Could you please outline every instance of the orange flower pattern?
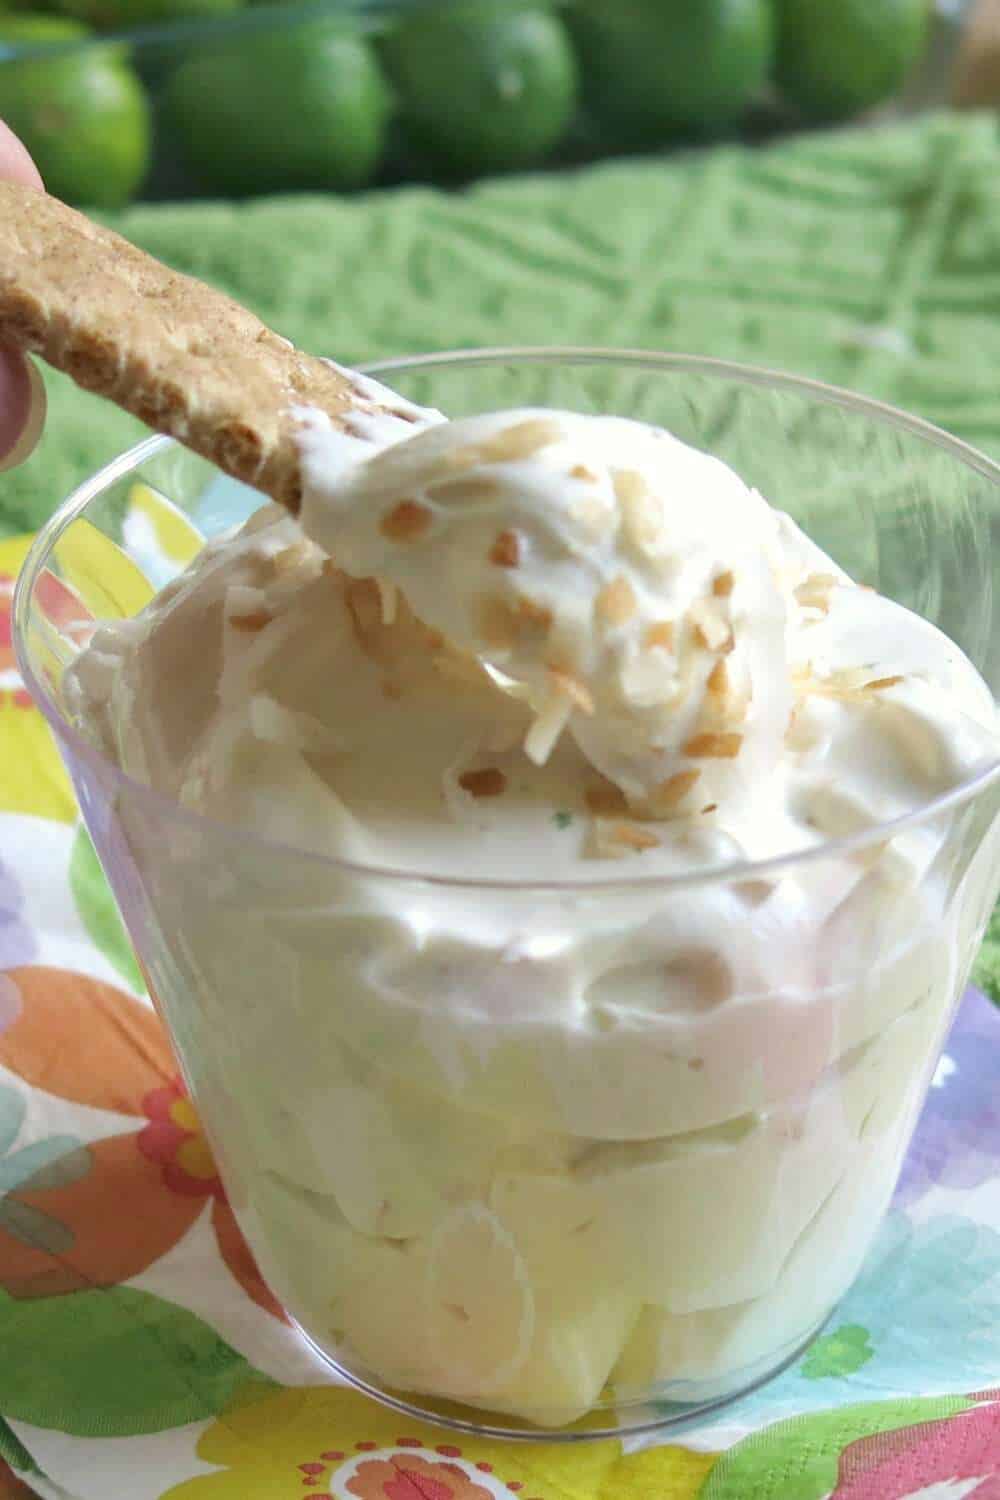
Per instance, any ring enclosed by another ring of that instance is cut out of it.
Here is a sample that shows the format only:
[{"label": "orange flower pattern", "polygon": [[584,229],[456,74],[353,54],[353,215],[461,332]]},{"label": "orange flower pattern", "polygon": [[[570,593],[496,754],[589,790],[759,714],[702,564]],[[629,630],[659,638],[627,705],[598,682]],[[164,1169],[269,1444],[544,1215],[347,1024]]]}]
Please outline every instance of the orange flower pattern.
[{"label": "orange flower pattern", "polygon": [[59,969],[36,966],[10,969],[5,977],[18,993],[20,1011],[0,1038],[0,1063],[31,1086],[71,1102],[133,1117],[137,1128],[86,1145],[87,1169],[70,1180],[15,1189],[12,1198],[65,1227],[69,1242],[58,1254],[0,1228],[0,1285],[15,1298],[32,1298],[118,1284],[138,1275],[180,1242],[211,1198],[211,1220],[222,1259],[250,1297],[278,1319],[285,1316],[264,1283],[233,1217],[193,1106],[176,1078],[176,1067],[162,1027],[154,1011],[114,986]]}]

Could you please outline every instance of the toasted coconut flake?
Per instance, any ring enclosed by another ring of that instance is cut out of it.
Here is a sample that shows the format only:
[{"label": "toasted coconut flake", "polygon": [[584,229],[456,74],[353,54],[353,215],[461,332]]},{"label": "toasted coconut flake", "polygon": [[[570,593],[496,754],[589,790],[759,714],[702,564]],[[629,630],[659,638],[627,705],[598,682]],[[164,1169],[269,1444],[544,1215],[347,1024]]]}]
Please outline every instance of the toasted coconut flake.
[{"label": "toasted coconut flake", "polygon": [[[308,542],[302,540],[282,549],[273,555],[271,562],[274,573],[279,576],[298,570],[308,562],[313,550]],[[326,558],[323,565],[324,570],[331,559]]]},{"label": "toasted coconut flake", "polygon": [[483,600],[480,607],[479,631],[487,645],[497,648],[508,649],[516,644],[519,634],[516,614],[506,600],[496,596],[491,596]]},{"label": "toasted coconut flake", "polygon": [[623,844],[628,848],[638,851],[659,847],[660,841],[647,830],[630,823],[622,823],[615,826],[610,835],[614,842]]},{"label": "toasted coconut flake", "polygon": [[707,815],[715,812],[718,808],[718,803],[713,802],[705,805],[701,810],[701,815]]},{"label": "toasted coconut flake", "polygon": [[674,649],[675,629],[673,621],[660,621],[649,626],[645,634],[644,643],[648,649],[659,648],[670,651]]},{"label": "toasted coconut flake", "polygon": [[727,665],[724,660],[717,661],[708,677],[706,685],[708,693],[719,698],[724,698],[729,694],[730,685]]},{"label": "toasted coconut flake", "polygon": [[248,718],[251,731],[258,740],[286,747],[291,746],[309,753],[324,756],[337,754],[348,748],[342,736],[319,719],[305,712],[290,710],[265,693],[257,693],[251,697],[248,707]]},{"label": "toasted coconut flake", "polygon": [[443,456],[442,463],[444,467],[453,473],[458,474],[467,472],[478,465],[482,460],[481,450],[473,445],[468,447],[450,451]]},{"label": "toasted coconut flake", "polygon": [[632,586],[624,576],[620,574],[599,591],[596,601],[596,608],[599,615],[610,625],[617,626],[624,624],[635,614],[637,607],[637,600]]},{"label": "toasted coconut flake", "polygon": [[561,440],[563,436],[562,426],[550,418],[531,418],[504,428],[500,433],[478,445],[479,459],[485,463],[499,463],[523,460]]},{"label": "toasted coconut flake", "polygon": [[505,792],[507,785],[507,778],[504,772],[497,767],[488,767],[483,769],[467,771],[458,777],[458,785],[472,796],[478,798],[491,798],[500,796]]},{"label": "toasted coconut flake", "polygon": [[395,585],[377,577],[374,581],[378,590],[381,610],[381,622],[388,627],[394,624],[398,615],[399,592]]},{"label": "toasted coconut flake", "polygon": [[524,595],[520,595],[517,600],[516,619],[519,635],[547,634],[553,623],[553,615],[551,609]]},{"label": "toasted coconut flake", "polygon": [[800,696],[818,696],[851,703],[864,703],[870,680],[868,673],[872,668],[850,668],[834,672],[825,677],[818,677],[807,672],[795,675],[796,688]]},{"label": "toasted coconut flake", "polygon": [[350,619],[352,631],[361,649],[372,659],[379,660],[387,654],[388,642],[382,620],[382,603],[378,587],[373,579],[347,579],[344,585],[343,598]]},{"label": "toasted coconut flake", "polygon": [[650,493],[649,487],[643,475],[639,471],[623,469],[615,469],[612,474],[613,487],[617,500],[623,505],[648,497]]},{"label": "toasted coconut flake", "polygon": [[479,610],[479,632],[489,646],[506,649],[513,647],[519,639],[546,636],[554,620],[550,609],[521,594],[513,605],[499,595],[492,595],[482,601]]},{"label": "toasted coconut flake", "polygon": [[379,526],[380,533],[389,540],[408,544],[425,536],[432,524],[433,516],[429,508],[412,499],[407,499],[400,502],[381,519]]},{"label": "toasted coconut flake", "polygon": [[732,594],[734,583],[734,576],[731,570],[726,570],[718,575],[713,582],[712,591],[714,596],[720,598],[727,598]]},{"label": "toasted coconut flake", "polygon": [[586,788],[584,796],[587,807],[594,814],[600,816],[620,816],[628,810],[628,805],[624,794],[618,786],[603,778]]},{"label": "toasted coconut flake", "polygon": [[490,476],[459,477],[442,481],[427,488],[425,493],[433,501],[448,504],[468,504],[473,505],[495,499],[500,492],[500,486],[497,480]]},{"label": "toasted coconut flake", "polygon": [[815,573],[810,575],[794,589],[794,597],[800,606],[817,610],[823,615],[829,612],[831,591],[841,583],[835,575],[829,574]]},{"label": "toasted coconut flake", "polygon": [[582,464],[576,464],[570,471],[570,477],[581,482],[592,483],[598,482],[598,476],[591,470]]},{"label": "toasted coconut flake", "polygon": [[732,649],[733,637],[731,629],[727,622],[721,618],[708,602],[699,600],[692,605],[689,612],[696,640],[707,650],[727,654]]},{"label": "toasted coconut flake", "polygon": [[863,691],[871,693],[888,689],[898,685],[904,681],[903,676],[896,674],[865,683]]},{"label": "toasted coconut flake", "polygon": [[524,748],[528,758],[538,765],[545,764],[565,727],[572,712],[572,702],[566,695],[554,691],[547,703],[537,716],[524,740]]},{"label": "toasted coconut flake", "polygon": [[440,651],[433,659],[433,667],[438,674],[446,678],[467,684],[483,685],[485,677],[484,669],[477,658],[449,647]]},{"label": "toasted coconut flake", "polygon": [[748,880],[737,885],[732,888],[749,906],[756,908],[764,904],[771,896],[775,888],[773,883],[762,880]]},{"label": "toasted coconut flake", "polygon": [[683,753],[691,758],[710,759],[732,759],[737,757],[742,746],[743,736],[737,733],[724,732],[720,733],[705,733],[696,735],[683,746]]},{"label": "toasted coconut flake", "polygon": [[691,791],[702,775],[699,770],[692,769],[676,773],[659,784],[654,790],[650,800],[656,813],[661,814],[672,811],[678,806]]},{"label": "toasted coconut flake", "polygon": [[595,708],[593,697],[586,685],[571,673],[559,669],[549,668],[549,676],[557,692],[568,698],[572,705],[588,715],[593,715]]},{"label": "toasted coconut flake", "polygon": [[569,503],[568,509],[572,519],[593,536],[599,537],[608,532],[614,519],[613,512],[602,498],[597,495],[587,494]]},{"label": "toasted coconut flake", "polygon": [[640,853],[659,846],[660,842],[651,832],[633,823],[597,818],[594,824],[594,841],[595,851],[599,854],[612,857],[624,857],[628,852]]},{"label": "toasted coconut flake", "polygon": [[802,713],[803,703],[801,699],[791,710],[784,738],[785,746],[793,751],[800,752],[810,749],[818,742],[819,732],[815,724]]},{"label": "toasted coconut flake", "polygon": [[504,530],[498,534],[488,554],[489,561],[496,566],[507,568],[518,568],[521,558],[521,543],[517,532],[512,530]]},{"label": "toasted coconut flake", "polygon": [[614,470],[612,477],[615,495],[620,507],[626,536],[631,544],[641,551],[648,550],[656,541],[662,530],[662,508],[651,492],[643,476],[635,470]]},{"label": "toasted coconut flake", "polygon": [[376,583],[371,579],[348,579],[345,591],[345,602],[353,621],[356,633],[363,645],[378,628],[381,622],[381,600]]},{"label": "toasted coconut flake", "polygon": [[721,622],[699,622],[694,623],[694,634],[697,641],[704,649],[725,655],[730,653],[733,648],[733,636],[731,630]]},{"label": "toasted coconut flake", "polygon": [[725,711],[727,722],[731,724],[743,723],[746,719],[749,707],[752,701],[752,688],[748,686],[743,688],[731,690],[725,702]]},{"label": "toasted coconut flake", "polygon": [[274,618],[273,614],[266,610],[259,610],[245,615],[231,617],[229,623],[232,628],[242,633],[255,633],[259,632],[272,622]]},{"label": "toasted coconut flake", "polygon": [[752,692],[749,686],[737,688],[732,682],[725,659],[719,659],[709,674],[706,684],[706,695],[699,718],[699,724],[702,729],[729,728],[744,721],[752,698]]}]

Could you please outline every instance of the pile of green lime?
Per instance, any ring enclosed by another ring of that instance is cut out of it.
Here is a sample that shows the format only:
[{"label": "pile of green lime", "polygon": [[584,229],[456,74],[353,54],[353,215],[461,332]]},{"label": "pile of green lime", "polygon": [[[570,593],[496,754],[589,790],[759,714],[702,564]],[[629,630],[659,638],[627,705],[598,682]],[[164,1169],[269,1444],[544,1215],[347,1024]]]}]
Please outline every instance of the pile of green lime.
[{"label": "pile of green lime", "polygon": [[30,14],[0,14],[0,48],[20,49],[17,61],[0,62],[0,115],[22,139],[34,158],[50,192],[68,201],[110,208],[129,201],[146,174],[150,152],[150,108],[145,94],[121,47],[108,41],[83,45],[91,35],[85,25],[64,17]]},{"label": "pile of green lime", "polygon": [[314,188],[351,189],[368,184],[380,163],[391,106],[389,87],[369,41],[334,16],[306,20],[300,24],[248,33],[235,44],[231,39],[189,56],[167,82],[163,100],[164,120],[198,181],[221,194],[237,194]]},{"label": "pile of green lime", "polygon": [[398,146],[409,168],[450,179],[532,166],[593,142],[606,150],[656,147],[730,132],[758,100],[780,100],[803,121],[825,122],[851,117],[898,93],[926,47],[931,0],[398,0],[395,19],[372,0],[271,0],[273,15],[260,0],[24,0],[0,0],[0,115],[24,138],[53,193],[85,205],[112,206],[129,200],[148,176],[153,119],[159,157],[183,164],[198,187],[221,196],[303,189],[353,190],[373,182]]},{"label": "pile of green lime", "polygon": [[577,109],[578,66],[563,20],[546,6],[499,5],[493,0],[441,6],[433,14],[418,10],[385,35],[382,52],[397,92],[403,121],[414,140],[443,170],[475,173],[526,166],[541,159],[565,137]]}]

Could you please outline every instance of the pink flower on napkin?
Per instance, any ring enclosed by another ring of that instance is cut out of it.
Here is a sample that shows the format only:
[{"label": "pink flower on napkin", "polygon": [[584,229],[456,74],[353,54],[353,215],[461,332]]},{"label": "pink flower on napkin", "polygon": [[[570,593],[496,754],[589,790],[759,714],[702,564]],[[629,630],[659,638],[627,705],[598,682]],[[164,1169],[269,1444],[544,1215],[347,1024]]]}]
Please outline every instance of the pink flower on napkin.
[{"label": "pink flower on napkin", "polygon": [[1000,1405],[989,1403],[940,1421],[875,1434],[850,1444],[841,1455],[837,1486],[829,1500],[917,1500],[927,1494],[961,1497],[965,1500],[1000,1500]]},{"label": "pink flower on napkin", "polygon": [[164,1087],[151,1091],[142,1101],[143,1110],[151,1123],[137,1136],[138,1149],[151,1160],[160,1163],[165,1185],[174,1192],[191,1197],[224,1197],[223,1187],[195,1108],[177,1077]]}]

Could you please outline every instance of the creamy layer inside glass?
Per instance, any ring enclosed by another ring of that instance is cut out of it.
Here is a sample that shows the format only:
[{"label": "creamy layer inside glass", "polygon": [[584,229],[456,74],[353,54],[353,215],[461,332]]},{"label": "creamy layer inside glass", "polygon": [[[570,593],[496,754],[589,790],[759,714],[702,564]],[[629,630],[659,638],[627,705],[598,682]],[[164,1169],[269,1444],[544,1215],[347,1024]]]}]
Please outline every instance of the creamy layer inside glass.
[{"label": "creamy layer inside glass", "polygon": [[[970,662],[934,627],[850,578],[723,464],[642,423],[533,409],[448,423],[396,400],[363,381],[353,434],[336,433],[318,412],[301,413],[307,496],[300,521],[266,506],[240,531],[215,542],[137,618],[101,627],[70,673],[66,697],[78,721],[122,769],[196,812],[254,834],[234,861],[256,877],[283,846],[333,857],[297,888],[204,909],[182,867],[135,836],[132,853],[195,960],[206,1017],[192,1070],[238,1213],[276,1291],[321,1346],[378,1382],[562,1426],[603,1400],[707,1399],[743,1385],[808,1336],[855,1274],[892,1184],[960,973],[962,908],[948,882],[946,814],[857,847],[837,843],[914,811],[997,758],[994,699]],[[823,847],[823,855],[768,871],[739,866]]]}]

